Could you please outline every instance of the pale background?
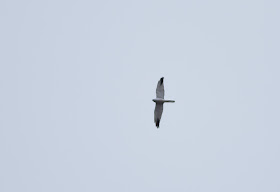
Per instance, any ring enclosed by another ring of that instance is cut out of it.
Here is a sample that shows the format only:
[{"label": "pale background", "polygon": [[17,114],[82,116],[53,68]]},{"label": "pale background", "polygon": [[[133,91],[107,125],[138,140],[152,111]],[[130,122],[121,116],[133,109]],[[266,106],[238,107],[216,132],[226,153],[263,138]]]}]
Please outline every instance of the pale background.
[{"label": "pale background", "polygon": [[[280,192],[280,139],[279,42],[279,3],[256,0],[238,0],[226,1],[222,0],[202,1],[191,0],[173,1],[149,0],[133,1],[115,0],[100,1],[90,0],[72,1],[64,0],[40,1],[0,0],[0,147],[0,192],[101,192],[106,191],[135,192],[162,192],[177,191],[204,192]],[[175,104],[165,104],[160,129],[156,129],[153,120],[155,90],[157,82],[161,76],[165,77],[166,98],[176,100]]]}]

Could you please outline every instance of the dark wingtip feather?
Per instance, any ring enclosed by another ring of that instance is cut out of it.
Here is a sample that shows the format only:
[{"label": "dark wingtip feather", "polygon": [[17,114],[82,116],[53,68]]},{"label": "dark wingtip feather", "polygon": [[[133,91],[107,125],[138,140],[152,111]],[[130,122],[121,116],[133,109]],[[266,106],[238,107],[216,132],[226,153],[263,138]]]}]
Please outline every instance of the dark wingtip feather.
[{"label": "dark wingtip feather", "polygon": [[159,128],[159,126],[160,120],[158,118],[156,121],[156,127]]},{"label": "dark wingtip feather", "polygon": [[160,84],[162,85],[164,77],[163,76],[160,80]]}]

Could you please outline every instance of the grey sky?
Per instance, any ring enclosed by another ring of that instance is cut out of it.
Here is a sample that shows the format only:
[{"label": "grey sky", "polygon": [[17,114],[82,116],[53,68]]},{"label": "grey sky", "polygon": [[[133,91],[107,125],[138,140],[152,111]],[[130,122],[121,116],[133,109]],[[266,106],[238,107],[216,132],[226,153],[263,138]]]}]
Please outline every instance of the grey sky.
[{"label": "grey sky", "polygon": [[[13,1],[1,0],[0,5],[0,90],[0,191],[6,192],[95,191],[142,191],[241,192],[276,192],[280,191],[279,117],[280,113],[279,70],[279,3],[249,0],[224,1],[220,0],[206,1],[121,1]],[[165,89],[166,97],[177,101],[173,104],[165,104],[160,129],[156,129],[153,120],[155,90],[158,79],[165,76]]]}]

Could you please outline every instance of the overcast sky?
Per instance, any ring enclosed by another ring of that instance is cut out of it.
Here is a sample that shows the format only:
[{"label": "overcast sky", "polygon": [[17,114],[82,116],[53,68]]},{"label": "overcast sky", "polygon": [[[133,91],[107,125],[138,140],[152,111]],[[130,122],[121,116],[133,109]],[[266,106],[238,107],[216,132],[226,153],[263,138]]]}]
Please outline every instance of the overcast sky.
[{"label": "overcast sky", "polygon": [[[0,178],[0,192],[105,192],[109,191],[130,192],[168,192],[172,191],[205,192],[280,192],[280,137],[279,44],[279,2],[266,3],[260,0],[208,1],[182,0],[165,1],[145,0],[137,1],[111,0],[101,1],[89,0],[73,1],[59,0],[39,1],[1,0],[0,5]],[[165,77],[165,98],[177,100],[174,104],[165,104],[160,128],[156,129],[153,119],[156,83],[161,77]]]}]

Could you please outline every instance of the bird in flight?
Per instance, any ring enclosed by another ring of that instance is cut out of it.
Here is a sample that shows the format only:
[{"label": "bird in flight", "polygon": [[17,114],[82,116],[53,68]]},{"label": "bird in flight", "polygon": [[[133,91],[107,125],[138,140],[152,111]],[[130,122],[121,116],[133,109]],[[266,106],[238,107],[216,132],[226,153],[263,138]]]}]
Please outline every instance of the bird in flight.
[{"label": "bird in flight", "polygon": [[153,99],[153,100],[156,104],[154,112],[154,121],[156,125],[157,128],[159,128],[159,125],[163,110],[163,104],[166,102],[176,102],[173,100],[165,100],[164,97],[164,82],[163,84],[164,77],[162,77],[158,82],[156,90],[156,99]]}]

